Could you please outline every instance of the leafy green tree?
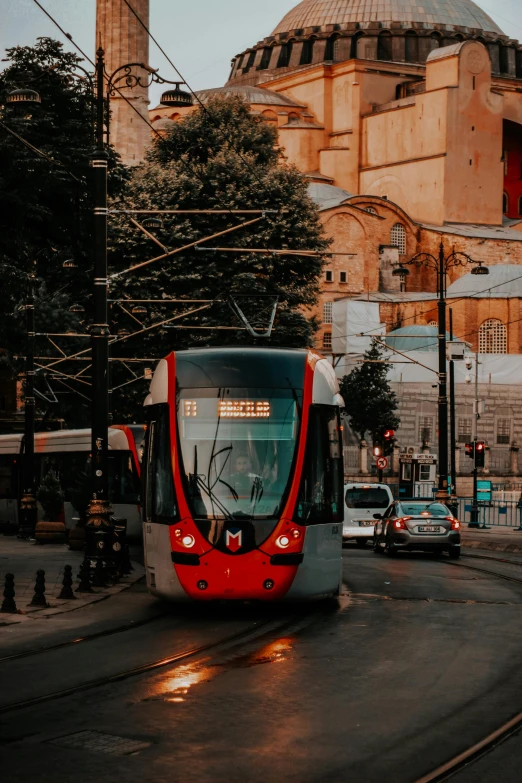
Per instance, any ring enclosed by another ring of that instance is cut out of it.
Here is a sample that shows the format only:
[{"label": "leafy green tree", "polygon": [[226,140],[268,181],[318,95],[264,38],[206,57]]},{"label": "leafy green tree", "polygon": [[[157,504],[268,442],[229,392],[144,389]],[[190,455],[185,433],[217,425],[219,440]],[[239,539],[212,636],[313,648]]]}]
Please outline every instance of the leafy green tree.
[{"label": "leafy green tree", "polygon": [[[157,329],[120,343],[117,350],[135,356],[160,357],[174,349],[225,344],[300,347],[312,346],[317,324],[308,311],[317,301],[323,257],[248,253],[248,248],[328,251],[328,244],[315,206],[307,194],[307,180],[284,159],[277,143],[277,131],[250,112],[250,107],[237,97],[217,98],[172,126],[164,140],[156,140],[144,165],[134,171],[130,185],[118,208],[206,210],[250,209],[285,210],[277,215],[267,212],[264,218],[231,234],[205,242],[203,246],[245,248],[244,254],[190,249],[117,279],[111,296],[132,299],[220,300],[205,309],[179,320],[179,326],[210,327],[205,329]],[[163,226],[154,232],[155,239],[170,251],[255,218],[228,214],[162,215]],[[110,268],[119,271],[163,253],[160,249],[124,216],[112,225]],[[272,295],[279,297],[279,308],[271,339],[254,338],[248,333],[225,300],[229,294],[246,297],[238,300],[249,320],[267,324]],[[139,316],[147,326],[206,304],[185,304],[149,304],[147,316]],[[137,323],[115,310],[115,327],[136,331]],[[115,397],[115,407],[121,409],[123,398]],[[230,327],[227,331],[214,329],[218,326]]]},{"label": "leafy green tree", "polygon": [[341,393],[345,402],[345,410],[350,422],[351,429],[362,439],[370,432],[374,443],[379,443],[385,430],[396,430],[400,424],[400,418],[396,415],[397,399],[390,386],[387,376],[387,366],[383,361],[386,351],[376,342],[372,340],[372,345],[364,355],[364,363],[353,370],[341,380]]},{"label": "leafy green tree", "polygon": [[[0,272],[3,284],[0,302],[0,345],[5,352],[3,360],[9,364],[14,375],[24,367],[14,357],[23,355],[25,348],[25,320],[24,305],[30,285],[29,274],[36,273],[36,328],[38,332],[85,332],[89,315],[92,230],[92,191],[89,162],[93,146],[93,100],[88,77],[80,70],[81,80],[72,77],[81,61],[75,54],[65,52],[60,42],[41,37],[34,46],[13,47],[6,52],[6,67],[0,74]],[[79,398],[67,394],[65,403],[53,414],[66,416],[70,423],[80,423],[88,418],[88,409],[78,405]],[[35,90],[41,95],[41,104],[18,106],[6,103],[7,94],[22,87]],[[114,195],[123,188],[127,175],[114,153],[110,151],[111,189]],[[43,338],[38,338],[37,355],[57,354],[57,349]],[[78,301],[86,307],[87,315],[69,313],[69,307]],[[66,350],[79,348],[79,341],[61,339],[60,344]],[[68,391],[57,381],[52,381],[57,390]],[[76,266],[64,268],[64,261],[72,261]]]}]

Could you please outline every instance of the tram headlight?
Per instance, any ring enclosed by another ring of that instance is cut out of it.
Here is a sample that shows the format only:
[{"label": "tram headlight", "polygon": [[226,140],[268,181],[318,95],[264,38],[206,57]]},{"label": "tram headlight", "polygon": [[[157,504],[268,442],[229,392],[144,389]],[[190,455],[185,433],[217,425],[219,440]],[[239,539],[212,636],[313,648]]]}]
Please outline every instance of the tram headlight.
[{"label": "tram headlight", "polygon": [[182,538],[181,542],[185,548],[192,548],[195,544],[195,539],[193,535],[187,534]]},{"label": "tram headlight", "polygon": [[174,532],[175,537],[178,539],[180,539],[182,536],[182,532],[180,529],[176,529]]},{"label": "tram headlight", "polygon": [[282,535],[278,537],[276,541],[276,545],[280,548],[285,549],[290,545],[290,539],[288,535]]},{"label": "tram headlight", "polygon": [[291,535],[294,540],[297,540],[301,538],[301,532],[299,529],[295,528],[291,531]]}]

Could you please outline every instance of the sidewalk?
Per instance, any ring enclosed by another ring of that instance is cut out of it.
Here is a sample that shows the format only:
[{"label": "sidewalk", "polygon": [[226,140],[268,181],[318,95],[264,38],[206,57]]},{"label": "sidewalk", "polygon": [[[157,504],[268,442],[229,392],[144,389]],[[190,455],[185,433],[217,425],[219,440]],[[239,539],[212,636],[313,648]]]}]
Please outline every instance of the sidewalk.
[{"label": "sidewalk", "polygon": [[[76,599],[62,600],[57,598],[61,590],[65,565],[70,565],[72,569],[74,592],[78,584],[77,576],[83,556],[82,552],[70,551],[66,545],[49,544],[41,545],[11,537],[1,536],[0,541],[0,606],[2,602],[6,573],[14,573],[15,589],[15,600],[18,612],[14,614],[0,612],[0,626],[27,622],[77,610],[104,600],[127,589],[142,578],[145,572],[141,565],[133,563],[134,570],[117,584],[107,588],[93,588],[93,593],[75,593]],[[45,570],[46,598],[49,607],[31,607],[30,603],[33,597],[36,575],[38,569]]]},{"label": "sidewalk", "polygon": [[462,539],[462,548],[468,548],[481,549],[498,552],[502,552],[518,554],[522,554],[522,532],[517,532],[514,528],[493,526],[489,529],[471,529],[463,524],[461,533]]}]

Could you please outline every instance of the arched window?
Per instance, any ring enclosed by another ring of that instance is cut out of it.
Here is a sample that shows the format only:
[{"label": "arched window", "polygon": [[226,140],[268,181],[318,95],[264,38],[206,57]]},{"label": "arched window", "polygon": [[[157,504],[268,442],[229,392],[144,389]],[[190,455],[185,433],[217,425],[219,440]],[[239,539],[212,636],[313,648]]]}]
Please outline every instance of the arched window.
[{"label": "arched window", "polygon": [[392,48],[392,37],[391,33],[387,31],[384,31],[379,34],[378,40],[377,55],[377,60],[388,61],[393,61]]},{"label": "arched window", "polygon": [[284,67],[288,67],[290,62],[293,46],[294,41],[292,40],[282,45],[277,67],[279,68]]},{"label": "arched window", "polygon": [[310,38],[304,42],[300,61],[300,65],[305,65],[312,64],[313,58],[314,45],[316,40],[315,38]]},{"label": "arched window", "polygon": [[490,354],[507,354],[507,328],[499,319],[488,319],[480,326],[479,333],[479,353]]},{"label": "arched window", "polygon": [[419,41],[417,33],[411,31],[407,31],[405,38],[405,59],[407,63],[415,63],[419,62]]},{"label": "arched window", "polygon": [[340,35],[335,35],[330,37],[327,41],[325,52],[325,61],[333,61],[335,62],[339,61],[340,45]]},{"label": "arched window", "polygon": [[377,215],[379,215],[378,214],[377,210],[373,207],[370,206],[365,208],[365,211],[372,214]]},{"label": "arched window", "polygon": [[275,112],[270,110],[266,110],[262,112],[262,119],[269,123],[277,124],[277,116]]},{"label": "arched window", "polygon": [[179,113],[175,113],[171,115],[170,118],[173,121],[177,121],[179,120],[181,115]]},{"label": "arched window", "polygon": [[300,121],[300,116],[296,113],[290,113],[288,119],[288,124],[293,125],[298,124]]},{"label": "arched window", "polygon": [[254,64],[255,59],[256,55],[256,51],[255,50],[251,50],[248,54],[248,58],[245,66],[244,67],[244,73],[248,73],[248,72],[252,67]]},{"label": "arched window", "polygon": [[392,227],[391,233],[391,237],[390,242],[391,246],[399,248],[399,254],[404,255],[406,252],[406,232],[405,228],[402,224],[398,223]]},{"label": "arched window", "polygon": [[507,214],[509,210],[509,197],[508,195],[505,191],[503,194],[503,213],[507,215]]},{"label": "arched window", "polygon": [[432,320],[428,322],[428,326],[438,328],[438,322],[434,320]]},{"label": "arched window", "polygon": [[363,55],[364,53],[362,50],[363,45],[364,33],[358,33],[352,37],[350,59],[364,59]]},{"label": "arched window", "polygon": [[500,72],[503,74],[509,74],[510,70],[509,57],[509,47],[504,45],[500,45],[500,58],[499,56]]},{"label": "arched window", "polygon": [[272,48],[264,47],[263,53],[259,67],[260,70],[264,70],[268,69],[270,62],[272,52]]},{"label": "arched window", "polygon": [[516,78],[518,79],[522,79],[522,50],[520,49],[516,51]]},{"label": "arched window", "polygon": [[441,38],[439,34],[434,32],[435,33],[432,33],[430,37],[432,50],[435,49],[440,48],[441,44]]}]

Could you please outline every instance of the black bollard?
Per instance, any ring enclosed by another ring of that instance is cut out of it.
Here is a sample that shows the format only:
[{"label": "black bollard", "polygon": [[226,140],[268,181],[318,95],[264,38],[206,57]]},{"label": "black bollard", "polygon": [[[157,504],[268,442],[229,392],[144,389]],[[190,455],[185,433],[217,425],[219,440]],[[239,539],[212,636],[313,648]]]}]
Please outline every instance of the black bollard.
[{"label": "black bollard", "polygon": [[93,593],[90,581],[90,558],[85,557],[82,562],[80,566],[80,571],[79,576],[80,582],[76,592]]},{"label": "black bollard", "polygon": [[102,588],[107,587],[106,580],[105,570],[103,566],[103,562],[101,558],[97,558],[93,578],[93,586]]},{"label": "black bollard", "polygon": [[73,581],[72,572],[72,568],[69,564],[64,567],[64,574],[62,584],[62,589],[58,597],[59,599],[66,600],[76,600],[76,597],[73,592],[72,587]]},{"label": "black bollard", "polygon": [[45,570],[39,569],[36,575],[35,590],[33,598],[29,606],[36,606],[47,607],[48,604],[45,597]]},{"label": "black bollard", "polygon": [[17,609],[15,601],[14,575],[9,573],[5,575],[4,599],[0,611],[4,613],[17,613]]}]

